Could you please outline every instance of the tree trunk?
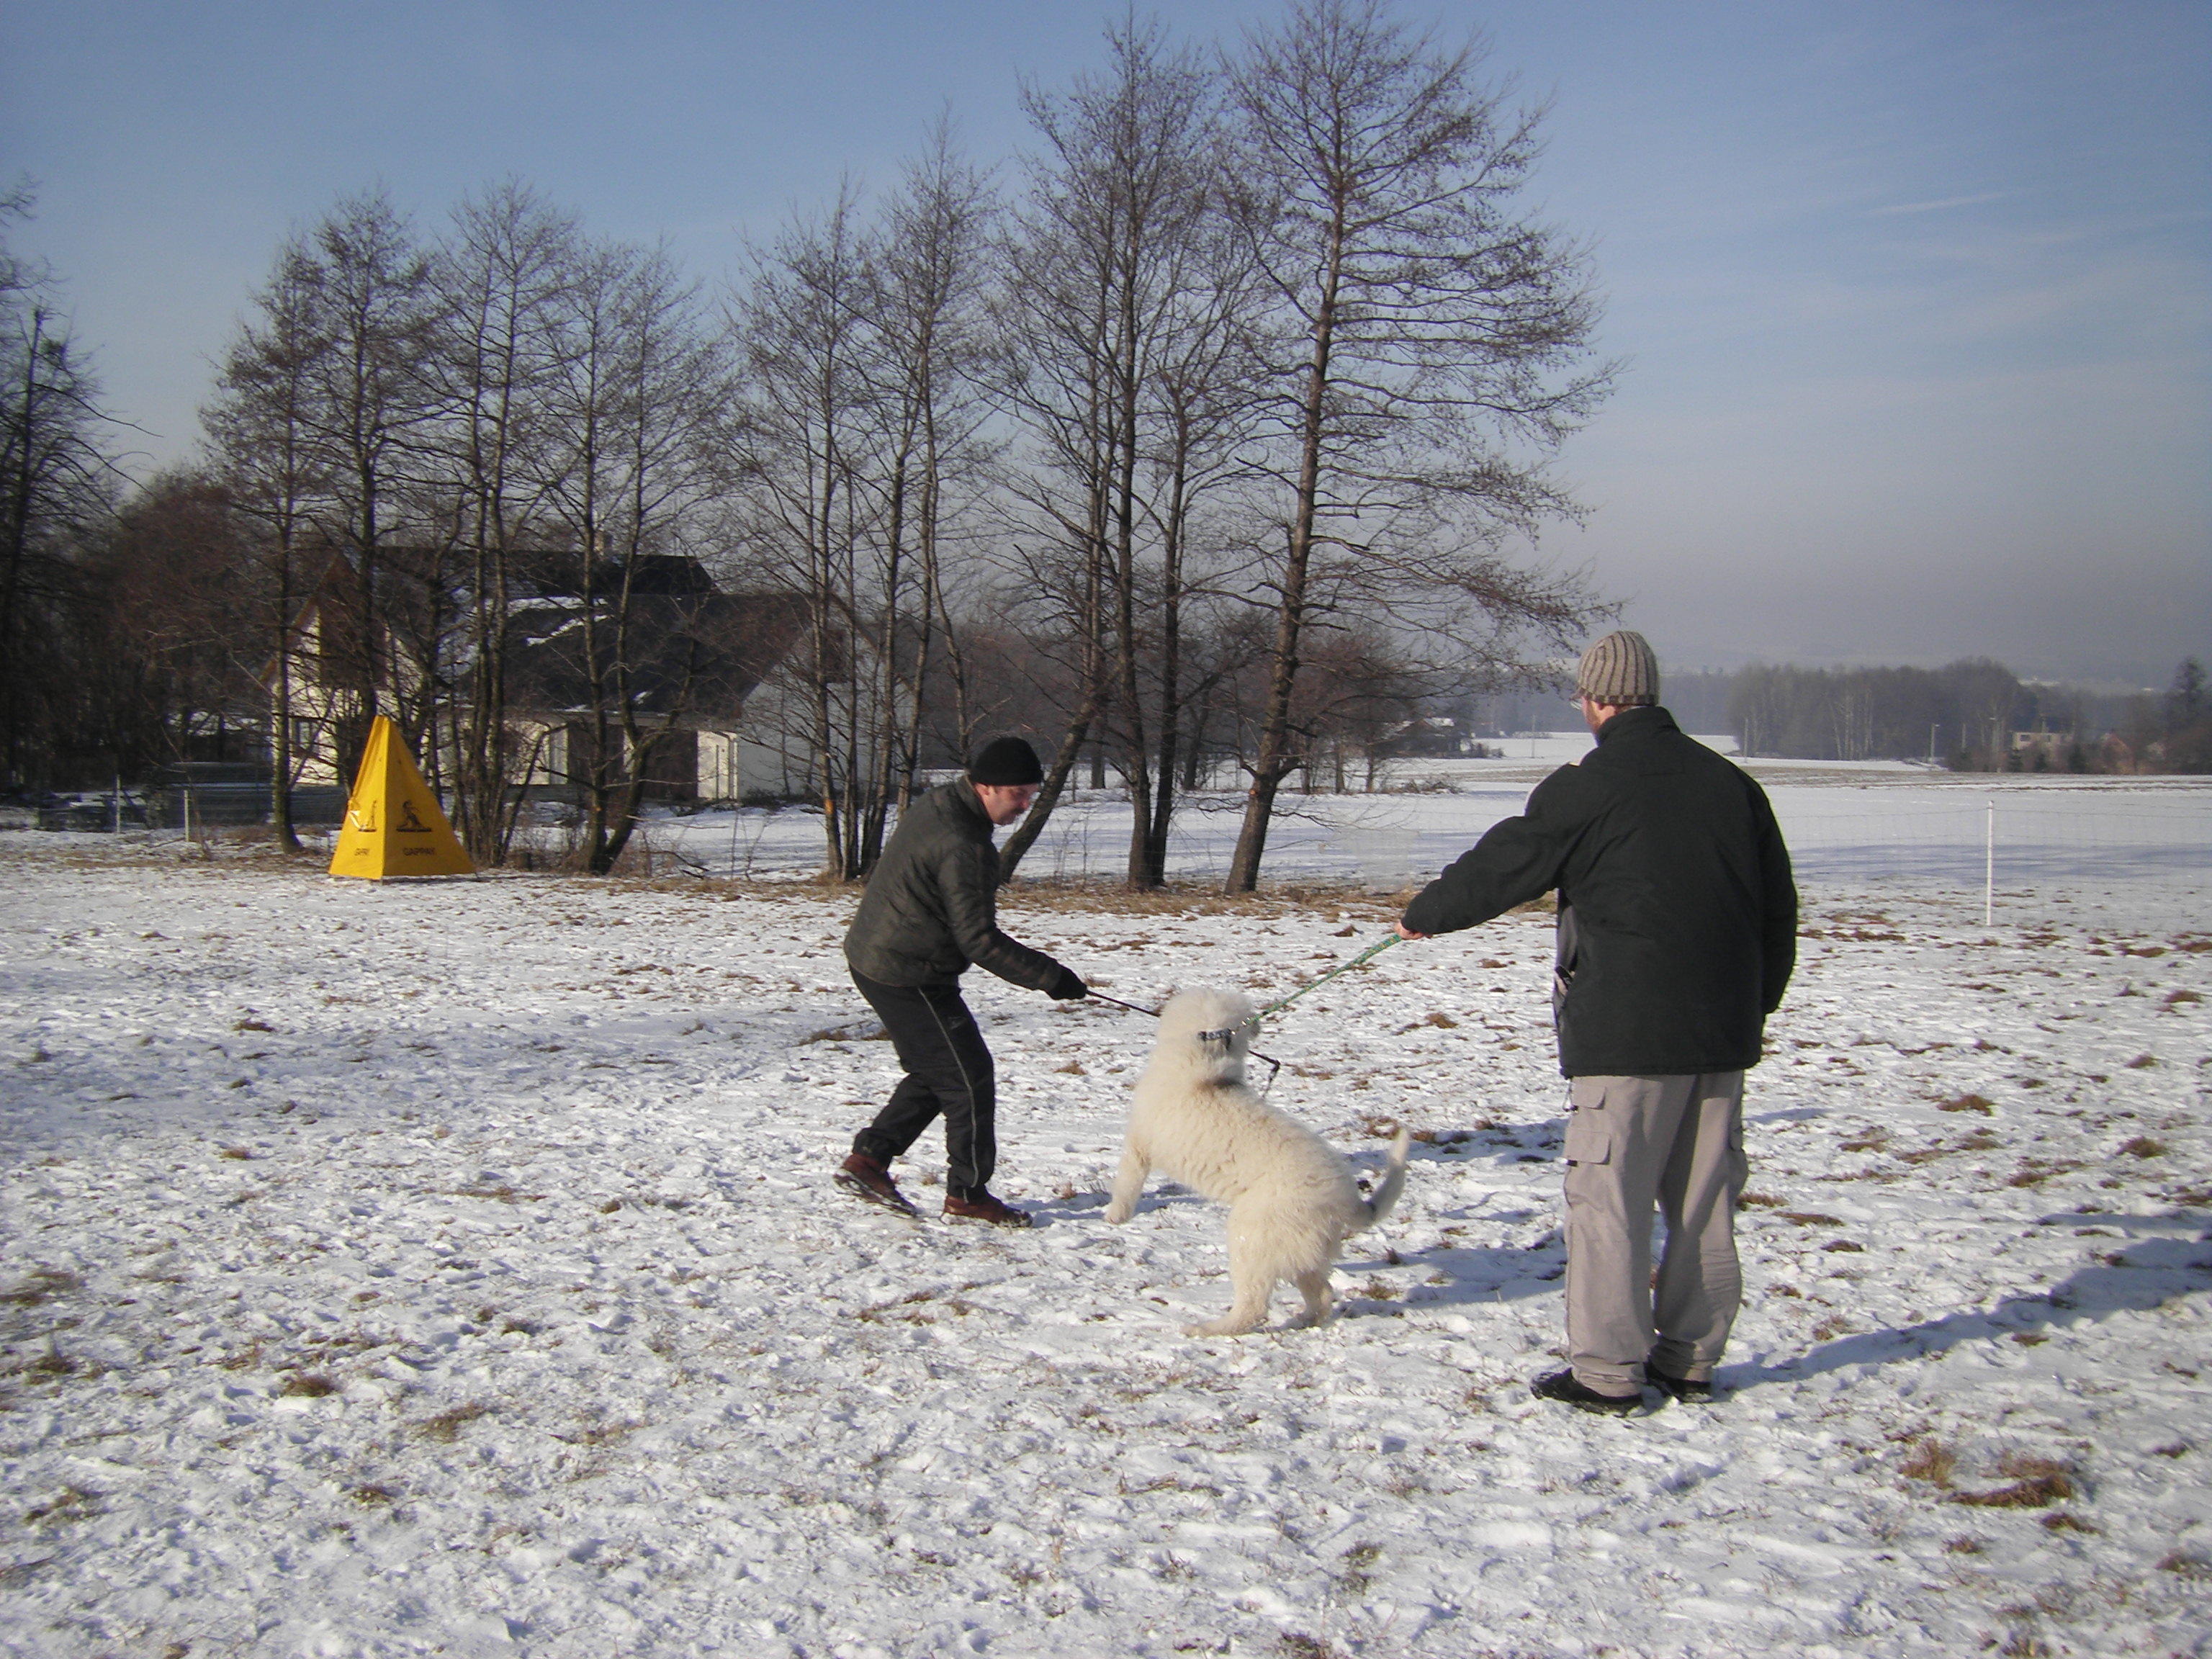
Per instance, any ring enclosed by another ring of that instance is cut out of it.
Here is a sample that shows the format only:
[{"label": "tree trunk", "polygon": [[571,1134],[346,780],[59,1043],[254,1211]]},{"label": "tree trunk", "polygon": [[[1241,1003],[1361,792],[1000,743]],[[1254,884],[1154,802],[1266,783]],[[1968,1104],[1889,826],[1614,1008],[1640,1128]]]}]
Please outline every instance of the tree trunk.
[{"label": "tree trunk", "polygon": [[1267,693],[1247,807],[1226,885],[1231,893],[1255,891],[1276,794],[1283,780],[1305,763],[1291,750],[1290,725],[1315,528],[1331,375],[1330,356],[1345,238],[1344,203],[1338,199],[1329,228],[1321,295],[1313,327],[1312,353],[1301,412],[1301,452],[1292,527],[1285,559]]}]

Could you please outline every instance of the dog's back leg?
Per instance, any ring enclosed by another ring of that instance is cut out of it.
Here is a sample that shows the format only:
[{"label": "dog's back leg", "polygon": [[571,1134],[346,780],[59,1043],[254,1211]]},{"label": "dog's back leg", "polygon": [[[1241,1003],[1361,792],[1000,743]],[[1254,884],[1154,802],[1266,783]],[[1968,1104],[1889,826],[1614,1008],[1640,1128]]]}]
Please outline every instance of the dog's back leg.
[{"label": "dog's back leg", "polygon": [[1232,1306],[1219,1321],[1185,1328],[1185,1335],[1206,1336],[1241,1334],[1259,1328],[1266,1322],[1272,1292],[1278,1276],[1278,1264],[1268,1249],[1247,1230],[1238,1228],[1232,1212],[1230,1243],[1230,1262],[1233,1291]]},{"label": "dog's back leg", "polygon": [[1148,1160],[1133,1133],[1127,1141],[1104,1218],[1109,1223],[1118,1224],[1130,1218],[1150,1169]]},{"label": "dog's back leg", "polygon": [[1330,1292],[1330,1271],[1326,1267],[1297,1273],[1295,1282],[1304,1300],[1305,1309],[1304,1322],[1310,1327],[1318,1327],[1328,1322],[1333,1311]]}]

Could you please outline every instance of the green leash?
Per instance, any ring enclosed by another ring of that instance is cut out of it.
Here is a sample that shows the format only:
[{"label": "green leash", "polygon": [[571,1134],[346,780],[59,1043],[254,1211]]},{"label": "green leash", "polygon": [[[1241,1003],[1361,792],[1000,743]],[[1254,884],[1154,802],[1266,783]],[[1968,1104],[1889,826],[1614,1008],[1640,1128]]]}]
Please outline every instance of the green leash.
[{"label": "green leash", "polygon": [[[1353,958],[1328,971],[1283,999],[1259,1011],[1255,1018],[1263,1018],[1285,1007],[1333,978],[1369,961],[1400,940],[1395,932]],[[1153,1018],[1158,1018],[1158,1012],[1095,990],[1088,992],[1089,998]],[[1252,1049],[1249,1057],[1263,1061],[1272,1068],[1263,1095],[1270,1090],[1281,1068],[1282,1061]]]},{"label": "green leash", "polygon": [[1400,941],[1399,936],[1394,932],[1353,958],[1329,970],[1290,994],[1261,1009],[1259,1012],[1262,1018],[1278,1012],[1335,977],[1366,963]]}]

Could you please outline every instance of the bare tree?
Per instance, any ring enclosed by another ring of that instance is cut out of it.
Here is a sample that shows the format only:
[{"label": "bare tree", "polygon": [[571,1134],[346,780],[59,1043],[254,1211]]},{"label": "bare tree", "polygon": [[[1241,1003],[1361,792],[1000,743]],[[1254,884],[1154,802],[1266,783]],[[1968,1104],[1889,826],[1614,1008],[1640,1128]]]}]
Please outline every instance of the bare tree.
[{"label": "bare tree", "polygon": [[1448,52],[1392,20],[1381,0],[1297,0],[1280,26],[1253,34],[1231,71],[1241,120],[1240,216],[1277,313],[1269,353],[1273,527],[1261,589],[1274,622],[1269,675],[1242,830],[1228,880],[1231,891],[1255,887],[1277,791],[1307,760],[1293,714],[1305,631],[1319,616],[1364,603],[1385,606],[1403,623],[1462,634],[1470,649],[1497,652],[1521,629],[1563,641],[1590,608],[1579,583],[1516,568],[1498,551],[1504,538],[1576,510],[1540,462],[1589,414],[1607,387],[1607,370],[1581,367],[1596,316],[1580,250],[1512,209],[1537,155],[1538,110],[1509,110],[1505,93],[1477,86],[1478,46]]},{"label": "bare tree", "polygon": [[548,419],[558,435],[547,508],[579,553],[580,584],[568,648],[585,684],[589,738],[581,773],[586,817],[581,858],[592,874],[609,872],[637,826],[657,751],[685,716],[700,647],[695,624],[702,592],[679,578],[657,584],[641,575],[659,558],[689,571],[691,531],[710,501],[732,388],[724,342],[708,328],[697,285],[684,278],[665,250],[605,246],[592,251],[566,285],[559,377],[548,398]]},{"label": "bare tree", "polygon": [[298,240],[289,240],[279,250],[267,283],[253,297],[253,311],[221,359],[216,397],[200,412],[218,477],[223,480],[233,509],[258,528],[259,588],[265,597],[263,628],[271,759],[272,828],[286,851],[301,850],[291,808],[301,760],[294,742],[294,681],[298,665],[297,623],[307,586],[308,535],[312,507],[329,489],[324,458],[313,442],[310,406],[317,356],[325,347],[314,301],[312,257]]},{"label": "bare tree", "polygon": [[356,593],[349,610],[356,635],[323,665],[340,696],[333,702],[334,746],[341,779],[353,775],[373,717],[388,706],[419,748],[429,707],[418,689],[411,711],[384,644],[394,622],[383,592],[384,562],[414,480],[415,453],[435,411],[425,379],[435,321],[430,255],[418,244],[410,222],[380,190],[342,199],[307,237],[299,274],[310,296],[320,347],[311,358],[301,413],[314,465],[327,482],[310,508],[314,529],[349,564]]},{"label": "bare tree", "polygon": [[[54,283],[43,266],[13,255],[0,242],[0,778],[20,783],[50,764],[56,747],[55,690],[60,609],[75,593],[69,550],[111,512],[117,476],[102,440],[112,422],[100,406],[100,389],[61,314]],[[27,182],[0,195],[0,222],[28,216],[34,198]]]},{"label": "bare tree", "polygon": [[785,668],[807,708],[813,787],[823,813],[825,872],[838,880],[857,877],[862,866],[862,799],[872,744],[864,740],[860,653],[866,630],[861,584],[864,547],[878,499],[862,487],[862,476],[881,420],[867,303],[877,286],[854,190],[848,182],[824,216],[793,222],[753,258],[750,285],[736,303],[733,325],[744,361],[744,459],[756,486],[745,522],[763,575],[803,601],[809,618],[806,654]]},{"label": "bare tree", "polygon": [[[1147,682],[1164,685],[1159,726],[1171,729],[1176,698],[1174,646],[1198,458],[1237,327],[1235,297],[1246,290],[1222,258],[1217,79],[1197,53],[1171,47],[1160,25],[1128,22],[1108,28],[1109,69],[1056,97],[1029,90],[1027,112],[1042,143],[1009,246],[1006,337],[1008,392],[1035,436],[1037,464],[1027,494],[1042,528],[1028,550],[1037,592],[1050,595],[1071,652],[1076,696],[1038,799],[1001,854],[1009,877],[1051,815],[1080,756],[1102,736],[1115,741],[1135,809],[1127,873],[1133,885],[1155,885],[1160,879],[1173,777],[1173,730],[1156,779]],[[1161,678],[1156,641],[1170,667]]]},{"label": "bare tree", "polygon": [[186,470],[157,475],[123,505],[105,532],[84,553],[83,640],[98,660],[81,660],[88,705],[120,771],[172,761],[248,761],[260,758],[266,707],[258,683],[267,612],[252,520],[234,512],[222,483],[204,472]]},{"label": "bare tree", "polygon": [[552,396],[570,341],[562,327],[572,288],[587,258],[575,221],[511,179],[460,204],[436,270],[442,321],[437,359],[444,417],[438,434],[454,539],[463,561],[461,683],[448,708],[457,823],[473,858],[487,865],[503,861],[514,830],[519,798],[509,790],[518,762],[508,719],[506,666],[509,630],[525,562],[543,551],[554,515],[549,499],[573,450],[558,445]]},{"label": "bare tree", "polygon": [[[1253,435],[1259,411],[1260,361],[1255,350],[1255,313],[1261,294],[1244,246],[1217,212],[1194,229],[1176,252],[1179,266],[1156,342],[1146,396],[1152,417],[1143,458],[1152,486],[1146,511],[1158,547],[1155,619],[1150,663],[1157,720],[1147,811],[1141,798],[1133,818],[1130,884],[1152,888],[1164,884],[1169,836],[1178,799],[1177,773],[1189,771],[1203,738],[1203,716],[1186,738],[1183,727],[1188,704],[1203,701],[1220,678],[1224,665],[1190,659],[1185,642],[1194,605],[1215,609],[1237,586],[1242,553],[1233,511],[1212,504],[1246,476],[1241,452]],[[1141,729],[1132,734],[1136,767],[1143,768]]]},{"label": "bare tree", "polygon": [[873,349],[865,354],[878,389],[868,403],[879,426],[872,442],[880,460],[858,479],[878,498],[875,513],[875,752],[861,817],[856,870],[864,874],[878,858],[891,809],[903,810],[911,798],[920,763],[933,656],[942,644],[960,675],[959,639],[946,599],[946,535],[957,514],[952,493],[977,481],[989,453],[979,434],[988,412],[978,386],[983,367],[989,235],[994,210],[986,179],[959,156],[948,121],[938,122],[885,209],[866,274]]}]

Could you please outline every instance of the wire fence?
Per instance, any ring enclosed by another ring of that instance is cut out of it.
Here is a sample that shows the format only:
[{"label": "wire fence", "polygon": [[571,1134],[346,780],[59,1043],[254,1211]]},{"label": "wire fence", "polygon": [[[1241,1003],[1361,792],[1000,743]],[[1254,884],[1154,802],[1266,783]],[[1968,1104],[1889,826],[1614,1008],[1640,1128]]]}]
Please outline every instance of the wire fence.
[{"label": "wire fence", "polygon": [[1982,882],[1993,861],[1998,879],[2008,882],[2062,882],[2087,877],[2166,882],[2203,878],[2212,866],[2212,799],[2129,805],[1995,797],[1937,806],[1801,815],[1795,823],[1784,816],[1784,831],[1799,868],[1823,877],[1868,880],[1915,878]]},{"label": "wire fence", "polygon": [[[1877,789],[1781,787],[1771,792],[1800,883],[1809,890],[1939,894],[1978,903],[1989,919],[2032,920],[2088,894],[2135,902],[2148,919],[2180,927],[2212,927],[2212,787],[2155,791],[2086,788],[1984,792],[1960,787]],[[1429,880],[1474,843],[1492,823],[1519,811],[1524,797],[1518,790],[1486,790],[1416,803],[1375,806],[1363,823],[1355,806],[1340,805],[1277,823],[1271,832],[1264,867],[1271,881],[1344,881],[1376,894],[1395,893]],[[1022,868],[1033,879],[1113,880],[1127,868],[1127,812],[1104,802],[1078,802],[1056,819]],[[1170,839],[1170,875],[1202,884],[1224,879],[1234,849],[1234,817],[1218,809],[1188,812]]]},{"label": "wire fence", "polygon": [[[2172,779],[2004,782],[1900,777],[1811,779],[1798,775],[1765,780],[1802,886],[1812,894],[1939,896],[1979,912],[1973,919],[2039,924],[2094,905],[2164,929],[2212,929],[2212,780]],[[1418,887],[1473,846],[1494,823],[1521,811],[1533,780],[1491,775],[1422,793],[1299,797],[1271,828],[1262,870],[1269,884],[1342,884],[1382,896]],[[819,869],[823,849],[820,814],[797,808],[747,809],[650,817],[635,843],[645,856],[702,876],[799,878]],[[1132,809],[1118,791],[1081,792],[1065,800],[1020,868],[1024,880],[1105,884],[1119,881],[1127,868]],[[1187,798],[1169,840],[1170,879],[1204,887],[1226,880],[1241,823],[1241,794]],[[206,832],[225,817],[196,791],[188,808],[179,793],[125,801],[124,834],[162,841]],[[76,803],[47,828],[112,830],[117,805],[112,796]]]}]

